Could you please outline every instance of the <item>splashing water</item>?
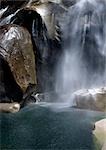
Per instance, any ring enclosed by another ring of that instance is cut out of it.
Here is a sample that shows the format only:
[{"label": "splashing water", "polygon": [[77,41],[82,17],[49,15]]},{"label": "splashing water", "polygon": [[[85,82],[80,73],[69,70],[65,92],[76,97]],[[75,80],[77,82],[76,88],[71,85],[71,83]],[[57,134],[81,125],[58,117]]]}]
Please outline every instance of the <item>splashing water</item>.
[{"label": "splashing water", "polygon": [[81,0],[69,8],[69,10],[65,18],[64,17],[64,22],[62,26],[63,35],[64,39],[64,51],[62,57],[61,57],[57,68],[56,87],[56,91],[60,91],[66,93],[71,93],[77,90],[85,88],[90,88],[105,87],[106,85],[106,3],[105,1],[93,0]]}]

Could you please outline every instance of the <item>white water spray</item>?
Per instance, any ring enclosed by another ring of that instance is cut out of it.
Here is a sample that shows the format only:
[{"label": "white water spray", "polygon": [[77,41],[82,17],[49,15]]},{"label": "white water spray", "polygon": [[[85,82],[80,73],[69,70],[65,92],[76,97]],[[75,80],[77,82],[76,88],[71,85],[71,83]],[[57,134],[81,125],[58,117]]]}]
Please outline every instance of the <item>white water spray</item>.
[{"label": "white water spray", "polygon": [[101,87],[105,87],[106,85],[106,14],[106,3],[105,1],[93,0],[81,0],[71,7],[70,8],[67,14],[67,17],[64,18],[64,22],[62,26],[63,33],[64,39],[64,50],[63,55],[60,59],[57,69],[56,86],[56,92],[60,91],[63,93],[71,93],[76,91],[76,90]]}]

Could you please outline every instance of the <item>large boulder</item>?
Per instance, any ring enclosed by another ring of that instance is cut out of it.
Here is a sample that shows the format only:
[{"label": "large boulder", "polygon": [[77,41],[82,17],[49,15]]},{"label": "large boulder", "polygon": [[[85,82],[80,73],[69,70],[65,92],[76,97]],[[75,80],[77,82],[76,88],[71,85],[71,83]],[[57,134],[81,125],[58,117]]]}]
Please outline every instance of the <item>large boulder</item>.
[{"label": "large boulder", "polygon": [[106,119],[102,119],[102,120],[96,122],[95,125],[95,131],[94,129],[93,133],[95,140],[94,139],[95,143],[95,147],[96,146],[98,145],[96,144],[101,145],[99,146],[103,148],[100,150],[106,150]]},{"label": "large boulder", "polygon": [[18,103],[0,103],[0,112],[11,113],[15,113],[19,111],[20,109],[20,104]]},{"label": "large boulder", "polygon": [[[21,3],[17,5],[18,2],[14,1],[14,5],[13,3],[11,5],[11,1],[6,3],[2,2],[4,5],[3,9],[9,5],[9,8],[12,8],[12,6],[15,6],[17,10],[15,8],[15,13],[6,10],[5,13],[3,13],[0,25],[11,24],[16,24],[23,27],[27,28],[27,29],[31,35],[33,46],[34,51],[36,59],[37,80],[38,81],[39,91],[41,92],[54,90],[55,82],[55,72],[58,60],[59,59],[62,52],[61,51],[61,46],[60,29],[57,22],[58,22],[56,19],[58,12],[61,16],[61,14],[60,10],[64,11],[64,8],[60,7],[59,4],[55,4],[57,3],[56,1],[50,2],[47,0],[37,0],[27,1],[21,5]],[[15,5],[19,6],[20,5],[20,7],[17,8]]]},{"label": "large boulder", "polygon": [[6,25],[8,26],[4,26],[0,27],[0,54],[7,62],[8,63],[12,73],[15,79],[17,84],[21,87],[22,91],[25,92],[29,84],[34,84],[38,83],[36,81],[35,61],[35,57],[34,55],[32,43],[30,34],[29,33],[25,28],[15,25]]},{"label": "large boulder", "polygon": [[106,87],[102,88],[98,88],[90,89],[84,89],[74,92],[73,96],[75,107],[83,109],[88,109],[100,111],[106,111]]}]

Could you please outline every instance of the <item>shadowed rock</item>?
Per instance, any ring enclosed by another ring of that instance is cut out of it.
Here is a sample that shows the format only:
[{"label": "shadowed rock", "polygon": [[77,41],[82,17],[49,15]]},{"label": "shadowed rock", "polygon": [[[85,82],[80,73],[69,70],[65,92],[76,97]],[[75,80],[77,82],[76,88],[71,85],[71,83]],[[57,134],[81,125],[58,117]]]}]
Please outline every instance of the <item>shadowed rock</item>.
[{"label": "shadowed rock", "polygon": [[58,40],[55,38],[51,39],[50,35],[44,21],[43,20],[40,15],[35,11],[30,9],[30,8],[26,8],[21,10],[12,18],[11,22],[15,24],[17,24],[23,26],[27,28],[31,35],[34,48],[35,58],[36,56],[37,78],[39,88],[41,92],[54,90],[55,72],[56,67],[59,56],[60,58],[61,52],[61,40],[62,39]]},{"label": "shadowed rock", "polygon": [[6,8],[7,6],[7,10],[2,14],[2,18],[7,17],[7,16],[12,14],[16,12],[14,11],[16,11],[24,6],[29,0],[1,0],[0,3],[0,9]]},{"label": "shadowed rock", "polygon": [[49,36],[51,39],[55,39],[55,37],[58,41],[59,40],[59,36],[60,36],[57,31],[58,31],[58,22],[57,24],[58,20],[57,22],[56,17],[60,14],[62,15],[63,12],[65,12],[65,8],[60,5],[59,4],[60,2],[57,1],[58,4],[56,4],[56,1],[54,0],[55,1],[44,0],[46,1],[40,0],[42,1],[38,0],[37,1],[35,0],[31,0],[33,1],[28,1],[30,2],[26,5],[26,9],[27,7],[28,9],[36,11],[42,18],[42,19],[44,22],[46,26]]},{"label": "shadowed rock", "polygon": [[[57,63],[59,57],[61,53],[61,43],[59,26],[58,28],[57,23],[54,17],[56,15],[57,17],[57,12],[60,13],[60,10],[64,10],[63,8],[53,2],[54,3],[50,3],[47,1],[43,1],[41,0],[41,3],[39,3],[39,1],[34,0],[36,1],[30,1],[29,4],[30,4],[28,8],[26,4],[25,5],[21,5],[21,3],[19,4],[21,9],[18,8],[20,7],[15,7],[18,9],[13,14],[6,11],[5,13],[3,16],[4,18],[0,21],[1,25],[12,23],[10,24],[16,24],[24,27],[27,28],[31,35],[32,39],[33,47],[36,59],[37,77],[38,84],[40,88],[38,89],[43,92],[46,88],[46,91],[51,90],[53,90],[54,86],[55,74],[55,70]],[[12,5],[10,1],[9,3],[8,1],[9,7],[12,7],[13,3]],[[17,2],[15,0],[14,5],[19,2]],[[42,17],[43,12],[46,12],[46,16],[45,13]],[[6,3],[4,8],[8,5]],[[32,8],[34,5],[34,9]],[[8,15],[12,14],[11,15],[11,16]],[[4,17],[8,16],[7,17],[7,18]],[[37,11],[36,9],[37,6]],[[5,15],[6,14],[7,12],[7,15]],[[58,9],[59,7],[59,11]]]},{"label": "shadowed rock", "polygon": [[4,103],[8,103],[12,102],[12,100],[16,102],[20,102],[22,100],[23,94],[22,90],[21,89],[17,83],[16,82],[11,71],[9,66],[7,62],[3,57],[3,56],[0,55],[0,102]]}]

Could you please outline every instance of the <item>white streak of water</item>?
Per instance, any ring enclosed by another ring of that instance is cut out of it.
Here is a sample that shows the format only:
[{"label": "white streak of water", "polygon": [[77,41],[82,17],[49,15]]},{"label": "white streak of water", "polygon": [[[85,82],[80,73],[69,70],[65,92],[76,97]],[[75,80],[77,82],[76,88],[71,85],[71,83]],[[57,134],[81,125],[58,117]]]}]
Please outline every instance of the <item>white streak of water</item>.
[{"label": "white streak of water", "polygon": [[65,17],[63,25],[62,24],[63,35],[66,43],[64,43],[64,50],[63,55],[60,60],[57,68],[56,85],[56,92],[60,91],[63,93],[72,93],[76,91],[82,89],[97,88],[105,87],[106,85],[106,14],[105,16],[106,10],[106,1],[92,0],[79,0],[74,6],[70,7],[67,17]]}]

